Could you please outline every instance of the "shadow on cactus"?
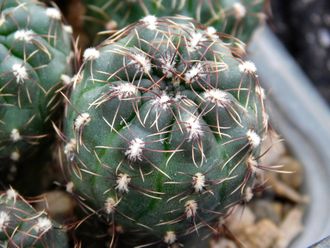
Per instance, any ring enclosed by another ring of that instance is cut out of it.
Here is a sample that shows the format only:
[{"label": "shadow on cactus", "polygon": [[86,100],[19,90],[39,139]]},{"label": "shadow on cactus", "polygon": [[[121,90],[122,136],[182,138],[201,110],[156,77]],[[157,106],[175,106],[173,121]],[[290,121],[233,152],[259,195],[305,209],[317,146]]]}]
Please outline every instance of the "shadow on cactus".
[{"label": "shadow on cactus", "polygon": [[12,160],[17,161],[33,151],[32,147],[40,143],[40,141],[48,135],[50,127],[50,119],[59,103],[55,93],[63,82],[69,80],[67,75],[70,71],[71,33],[72,29],[61,22],[61,13],[55,7],[47,8],[42,4],[32,0],[0,0],[0,159],[10,158]]},{"label": "shadow on cactus", "polygon": [[[240,59],[242,43],[227,35],[223,35],[227,42],[212,28],[204,28],[189,18],[179,17],[157,18],[149,15],[137,23],[122,30],[96,48],[89,48],[83,53],[84,63],[75,80],[67,108],[64,129],[66,143],[64,149],[68,162],[68,170],[73,189],[92,213],[101,216],[109,225],[121,227],[122,231],[149,235],[151,239],[147,243],[141,239],[132,245],[175,245],[192,233],[199,233],[201,229],[212,229],[212,222],[222,216],[234,205],[249,201],[253,195],[255,184],[254,179],[260,153],[260,144],[267,129],[267,118],[263,103],[264,93],[259,84],[256,68],[252,62]],[[112,228],[114,238],[116,228]]]},{"label": "shadow on cactus", "polygon": [[31,247],[40,248],[64,248],[68,247],[68,241],[66,235],[57,224],[49,219],[44,211],[38,212],[24,199],[15,191],[10,189],[5,192],[0,194],[0,247],[12,247],[27,248]]}]

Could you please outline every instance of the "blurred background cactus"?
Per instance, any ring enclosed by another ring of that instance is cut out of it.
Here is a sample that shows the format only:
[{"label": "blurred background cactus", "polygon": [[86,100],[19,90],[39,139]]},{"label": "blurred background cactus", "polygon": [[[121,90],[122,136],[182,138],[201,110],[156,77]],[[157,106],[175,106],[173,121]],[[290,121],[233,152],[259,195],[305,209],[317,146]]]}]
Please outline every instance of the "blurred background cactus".
[{"label": "blurred background cactus", "polygon": [[8,158],[14,161],[24,160],[26,155],[30,155],[34,148],[43,139],[49,135],[50,121],[55,110],[58,106],[59,100],[56,96],[56,91],[62,84],[67,82],[71,71],[70,66],[71,54],[71,27],[65,25],[61,22],[62,16],[60,11],[54,7],[47,8],[40,3],[30,0],[0,0],[0,7],[1,12],[0,21],[0,127],[0,160]]},{"label": "blurred background cactus", "polygon": [[45,211],[37,211],[13,189],[10,189],[0,194],[0,247],[11,247],[28,248],[32,247],[39,248],[64,248],[68,247],[68,240],[65,232],[60,229],[63,228],[48,218]]},{"label": "blurred background cactus", "polygon": [[86,11],[84,21],[85,29],[89,36],[94,39],[97,32],[108,30],[113,30],[120,29],[148,15],[154,15],[158,17],[180,15],[191,17],[200,23],[208,26],[212,26],[218,31],[233,35],[244,42],[249,40],[253,31],[265,18],[263,12],[264,4],[264,0],[245,0],[241,1],[235,0],[181,0],[173,1],[151,0],[144,1],[138,0],[114,0],[110,1],[104,0],[82,0],[86,5]]}]

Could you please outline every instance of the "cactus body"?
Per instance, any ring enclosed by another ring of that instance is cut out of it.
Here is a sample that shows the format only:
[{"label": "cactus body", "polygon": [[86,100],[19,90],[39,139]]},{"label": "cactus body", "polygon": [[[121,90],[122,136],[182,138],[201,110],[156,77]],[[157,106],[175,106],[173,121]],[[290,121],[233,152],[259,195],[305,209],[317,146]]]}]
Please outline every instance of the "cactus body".
[{"label": "cactus body", "polygon": [[58,225],[52,221],[46,216],[45,212],[38,212],[14,190],[10,189],[7,192],[0,194],[0,246],[9,248],[13,247],[28,248],[32,247],[39,248],[64,248],[68,247],[68,241],[65,233],[55,226]]},{"label": "cactus body", "polygon": [[170,0],[166,1],[158,0],[135,1],[127,0],[117,0],[113,1],[101,0],[84,0],[87,7],[86,18],[86,30],[93,38],[95,33],[107,29],[116,28],[121,29],[127,25],[137,21],[146,15],[165,16],[181,15],[188,16],[207,26],[213,26],[218,31],[233,35],[245,42],[249,40],[254,30],[264,18],[263,11],[264,0],[198,0]]},{"label": "cactus body", "polygon": [[73,187],[88,204],[108,220],[122,226],[126,230],[143,230],[169,245],[175,243],[180,236],[194,231],[224,213],[231,206],[243,200],[249,200],[252,193],[253,167],[266,124],[266,116],[263,111],[263,93],[259,85],[254,64],[234,56],[235,49],[228,43],[224,43],[212,28],[199,29],[191,19],[180,17],[158,18],[147,16],[137,23],[120,32],[112,39],[106,41],[97,48],[88,48],[84,54],[84,64],[80,74],[75,83],[68,107],[65,123],[66,144],[64,150],[70,164]]},{"label": "cactus body", "polygon": [[37,1],[29,0],[0,0],[0,158],[10,158],[16,161],[26,154],[31,152],[31,147],[39,143],[39,139],[46,137],[50,127],[50,118],[58,103],[55,96],[55,92],[60,86],[63,80],[67,80],[70,72],[70,66],[68,62],[71,50],[70,27],[62,24],[60,11],[54,7],[47,8]]}]

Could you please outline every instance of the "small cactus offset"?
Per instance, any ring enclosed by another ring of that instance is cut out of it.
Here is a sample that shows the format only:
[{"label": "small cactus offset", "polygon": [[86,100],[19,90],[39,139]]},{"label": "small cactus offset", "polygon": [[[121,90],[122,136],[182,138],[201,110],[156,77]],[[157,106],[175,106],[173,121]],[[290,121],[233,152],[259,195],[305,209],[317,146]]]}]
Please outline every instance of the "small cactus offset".
[{"label": "small cactus offset", "polygon": [[136,0],[116,0],[112,1],[104,0],[84,0],[87,10],[85,19],[87,31],[91,37],[94,37],[95,33],[103,30],[116,28],[121,29],[127,25],[137,21],[147,15],[154,15],[159,17],[164,16],[181,15],[188,16],[207,26],[213,26],[218,31],[233,35],[242,41],[247,42],[256,28],[263,20],[265,15],[263,14],[264,0],[168,0],[164,1],[160,0],[148,0],[144,1]]},{"label": "small cactus offset", "polygon": [[13,247],[26,248],[34,247],[37,248],[64,248],[68,247],[68,241],[66,235],[57,224],[49,219],[44,211],[38,212],[25,200],[15,191],[10,189],[5,192],[0,194],[0,246],[2,247],[15,248]]},{"label": "small cactus offset", "polygon": [[242,60],[239,56],[242,52],[228,42],[224,42],[214,28],[202,28],[190,18],[180,17],[162,17],[147,16],[138,22],[119,32],[96,48],[89,48],[83,53],[84,64],[75,80],[71,96],[67,107],[64,132],[66,141],[64,152],[68,158],[73,190],[97,213],[114,226],[120,225],[124,231],[137,231],[153,236],[155,244],[165,244],[170,246],[180,241],[181,237],[209,226],[212,221],[225,214],[228,209],[235,204],[250,200],[253,195],[255,170],[258,165],[260,145],[267,127],[267,118],[263,104],[264,93],[258,82],[257,69],[252,62]]},{"label": "small cactus offset", "polygon": [[0,160],[10,158],[16,162],[26,154],[31,152],[31,147],[39,143],[40,139],[45,137],[50,128],[50,118],[59,103],[55,93],[62,83],[69,81],[71,48],[71,28],[62,23],[60,11],[54,7],[47,8],[42,4],[33,0],[0,0]]}]

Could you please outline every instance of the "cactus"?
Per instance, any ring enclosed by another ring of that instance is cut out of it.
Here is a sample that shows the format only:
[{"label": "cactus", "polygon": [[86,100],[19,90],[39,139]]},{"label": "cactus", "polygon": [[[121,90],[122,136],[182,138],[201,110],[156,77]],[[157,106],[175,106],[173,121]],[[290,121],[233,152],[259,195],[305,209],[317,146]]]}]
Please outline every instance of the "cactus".
[{"label": "cactus", "polygon": [[213,28],[203,29],[190,18],[180,17],[157,18],[149,16],[119,32],[96,48],[88,48],[83,54],[84,64],[76,78],[67,108],[64,129],[66,143],[63,149],[68,158],[73,188],[88,205],[107,220],[128,230],[144,231],[171,246],[182,236],[191,233],[225,213],[230,206],[249,200],[253,194],[253,179],[261,142],[267,126],[267,116],[264,112],[263,101],[264,93],[258,82],[256,68],[252,62],[243,60],[235,54],[241,54],[233,44],[223,41]]},{"label": "cactus", "polygon": [[71,54],[71,28],[61,22],[61,13],[57,8],[53,7],[48,8],[34,0],[0,0],[0,125],[0,159],[11,159],[15,161],[22,159],[27,154],[31,153],[36,144],[40,143],[41,139],[47,136],[50,128],[50,119],[59,102],[55,93],[62,83],[69,81],[70,66],[69,62]]},{"label": "cactus", "polygon": [[249,40],[254,30],[264,18],[263,10],[264,0],[177,0],[170,0],[166,1],[158,0],[148,0],[144,1],[136,0],[116,0],[112,1],[102,0],[84,0],[87,7],[86,18],[86,30],[92,38],[96,33],[105,29],[122,28],[129,24],[137,21],[147,15],[163,16],[182,15],[191,17],[195,19],[199,22],[207,26],[213,26],[218,31],[233,35],[245,42]]},{"label": "cactus", "polygon": [[0,247],[11,247],[28,248],[32,247],[39,248],[64,248],[68,247],[68,241],[66,235],[57,224],[49,219],[44,211],[38,212],[25,200],[15,191],[10,189],[5,192],[0,194]]}]

